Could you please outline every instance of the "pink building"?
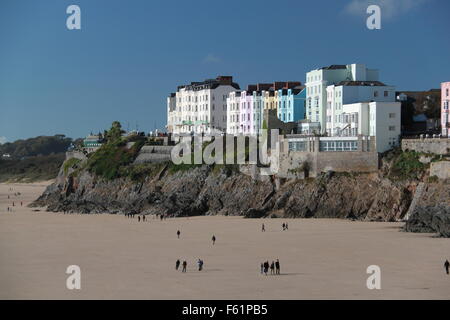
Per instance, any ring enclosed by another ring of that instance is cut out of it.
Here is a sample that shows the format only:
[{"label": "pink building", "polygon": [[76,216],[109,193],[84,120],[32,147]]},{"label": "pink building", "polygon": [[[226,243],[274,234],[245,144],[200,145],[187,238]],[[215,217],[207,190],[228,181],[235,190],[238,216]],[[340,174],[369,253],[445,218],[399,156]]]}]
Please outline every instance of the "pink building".
[{"label": "pink building", "polygon": [[450,104],[450,82],[445,82],[441,84],[441,101],[442,105],[441,110],[441,117],[442,135],[445,136],[450,137],[450,118],[449,114]]}]

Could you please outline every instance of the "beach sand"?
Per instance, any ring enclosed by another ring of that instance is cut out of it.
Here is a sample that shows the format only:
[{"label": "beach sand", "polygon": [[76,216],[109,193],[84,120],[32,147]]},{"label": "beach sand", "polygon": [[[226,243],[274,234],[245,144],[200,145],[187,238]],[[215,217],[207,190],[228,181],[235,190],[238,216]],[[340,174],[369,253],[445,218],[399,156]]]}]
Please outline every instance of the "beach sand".
[{"label": "beach sand", "polygon": [[[450,259],[450,239],[434,238],[429,234],[413,234],[399,231],[402,223],[377,223],[324,219],[245,219],[238,217],[207,217],[175,218],[162,221],[150,218],[143,222],[116,215],[89,215],[46,213],[43,208],[36,212],[26,206],[43,192],[48,182],[31,184],[0,184],[0,299],[450,299],[450,276],[445,274],[443,266],[445,259]],[[66,285],[66,267],[77,264],[81,269],[81,290],[67,290]],[[369,265],[378,265],[381,269],[381,290],[369,290],[365,284],[369,275],[365,272]],[[266,260],[272,261],[278,258],[281,264],[281,276],[260,275],[260,263]],[[188,273],[175,272],[175,259],[188,260]],[[204,271],[198,272],[196,262],[199,257],[204,261]],[[14,213],[8,213],[6,207],[15,201]],[[289,231],[282,231],[282,222],[289,222]],[[217,239],[216,244],[212,245],[211,238],[214,233]],[[181,230],[181,239],[176,238],[177,230]],[[22,196],[14,197],[13,192],[21,192]],[[263,222],[267,231],[261,232]]]}]

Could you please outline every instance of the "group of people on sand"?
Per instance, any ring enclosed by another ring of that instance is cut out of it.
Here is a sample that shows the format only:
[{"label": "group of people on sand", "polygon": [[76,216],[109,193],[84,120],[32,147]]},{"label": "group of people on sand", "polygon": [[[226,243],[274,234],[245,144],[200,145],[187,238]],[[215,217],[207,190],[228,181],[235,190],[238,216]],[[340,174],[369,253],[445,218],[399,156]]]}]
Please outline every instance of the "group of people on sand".
[{"label": "group of people on sand", "polygon": [[[185,259],[182,264],[180,263],[182,262],[178,259],[177,258],[175,269],[178,270],[180,266],[181,265],[182,265],[182,271],[183,273],[187,272],[187,262]],[[202,271],[204,263],[202,259],[198,259],[197,263],[198,267],[198,271]]]},{"label": "group of people on sand", "polygon": [[[216,239],[215,235],[213,235],[211,239],[212,240],[212,244],[215,245]],[[177,230],[177,238],[180,239],[181,233],[181,231],[179,230]]]},{"label": "group of people on sand", "polygon": [[[178,270],[181,264],[182,266],[182,272],[186,272],[187,265],[187,261],[185,259],[182,264],[181,262],[178,258],[176,261],[175,269]],[[204,262],[202,259],[198,259],[197,263],[198,267],[198,271],[202,271],[203,269]],[[180,239],[181,234],[181,230],[177,230],[177,238]],[[214,245],[216,241],[216,239],[215,235],[213,235],[211,241],[212,239],[212,244]]]},{"label": "group of people on sand", "polygon": [[[282,226],[282,230],[284,231],[288,230],[288,223],[283,223]],[[263,232],[267,231],[266,230],[264,223],[262,225],[261,231]]]},{"label": "group of people on sand", "polygon": [[[146,220],[146,216],[144,215],[138,215],[138,222],[145,222]],[[135,213],[126,213],[123,215],[127,218],[133,218],[135,217]]]},{"label": "group of people on sand", "polygon": [[167,219],[168,215],[166,214],[158,214],[157,213],[156,218],[160,217],[158,218],[162,221]]},{"label": "group of people on sand", "polygon": [[[14,212],[13,207],[17,206],[16,205],[15,201],[12,201],[12,206],[10,207],[9,205],[7,208],[7,212]],[[22,194],[19,192],[15,192],[13,195],[16,197],[20,196]],[[20,201],[20,206],[23,206],[23,201]],[[9,191],[13,191],[12,187],[11,189],[10,187]],[[12,198],[10,197],[12,196],[8,195],[8,199]]]},{"label": "group of people on sand", "polygon": [[268,261],[261,263],[260,268],[260,273],[263,274],[267,275],[270,268],[270,274],[273,275],[280,275],[280,264],[278,259],[275,261],[271,261],[273,262],[269,264],[269,261]]}]

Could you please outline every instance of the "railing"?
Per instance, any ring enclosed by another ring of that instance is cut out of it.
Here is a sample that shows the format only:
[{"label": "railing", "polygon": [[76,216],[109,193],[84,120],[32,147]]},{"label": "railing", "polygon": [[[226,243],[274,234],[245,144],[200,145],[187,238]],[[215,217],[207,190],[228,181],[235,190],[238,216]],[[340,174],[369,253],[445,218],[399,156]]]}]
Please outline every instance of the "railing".
[{"label": "railing", "polygon": [[418,135],[402,136],[401,138],[402,140],[415,139],[415,140],[422,139],[449,139],[450,137],[450,136],[445,136],[441,134],[420,134],[422,135]]}]

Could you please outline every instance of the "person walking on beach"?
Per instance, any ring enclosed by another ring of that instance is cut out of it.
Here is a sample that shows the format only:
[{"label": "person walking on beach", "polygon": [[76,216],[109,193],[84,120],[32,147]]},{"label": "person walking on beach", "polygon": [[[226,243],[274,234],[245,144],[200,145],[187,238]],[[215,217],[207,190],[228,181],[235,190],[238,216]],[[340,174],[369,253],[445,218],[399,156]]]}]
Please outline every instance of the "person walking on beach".
[{"label": "person walking on beach", "polygon": [[145,222],[145,215],[142,216],[143,222]]},{"label": "person walking on beach", "polygon": [[280,264],[278,258],[275,263],[276,273],[277,274],[279,275],[280,273]]},{"label": "person walking on beach", "polygon": [[447,259],[445,263],[444,264],[444,265],[446,272],[447,276],[449,274],[450,264],[450,263]]},{"label": "person walking on beach", "polygon": [[177,237],[179,240],[180,236],[181,233],[179,229],[177,232]]},{"label": "person walking on beach", "polygon": [[269,270],[269,264],[267,260],[264,264],[264,272],[267,277],[268,268]]},{"label": "person walking on beach", "polygon": [[181,262],[179,261],[181,260],[177,259],[175,268],[177,269],[175,270],[178,270]]},{"label": "person walking on beach", "polygon": [[214,246],[216,239],[215,235],[214,234],[212,237],[212,243]]},{"label": "person walking on beach", "polygon": [[182,268],[182,272],[186,272],[187,264],[187,262],[185,261],[183,261]]},{"label": "person walking on beach", "polygon": [[264,265],[265,264],[261,263],[260,268],[260,273],[263,274],[264,270]]},{"label": "person walking on beach", "polygon": [[265,226],[263,222],[262,227],[262,232],[263,232],[267,231],[265,230]]},{"label": "person walking on beach", "polygon": [[138,216],[138,222],[140,222],[140,216]]},{"label": "person walking on beach", "polygon": [[282,225],[282,229],[284,232],[285,228],[285,223],[283,223]]},{"label": "person walking on beach", "polygon": [[275,264],[273,260],[270,266],[270,273],[271,275],[275,274]]},{"label": "person walking on beach", "polygon": [[199,259],[198,260],[198,267],[199,269],[197,270],[202,271],[203,267],[203,260]]},{"label": "person walking on beach", "polygon": [[285,228],[286,226],[286,230],[288,230],[288,223],[286,223]]}]

